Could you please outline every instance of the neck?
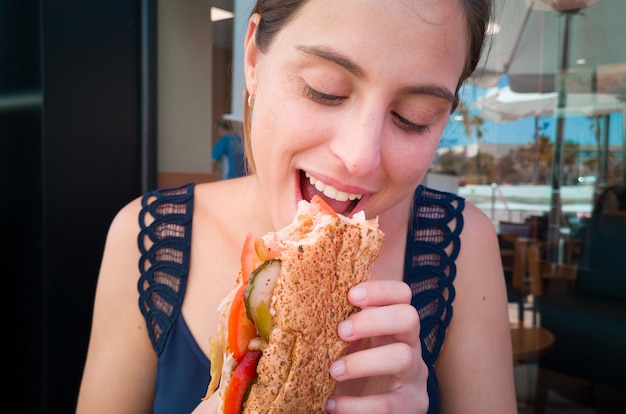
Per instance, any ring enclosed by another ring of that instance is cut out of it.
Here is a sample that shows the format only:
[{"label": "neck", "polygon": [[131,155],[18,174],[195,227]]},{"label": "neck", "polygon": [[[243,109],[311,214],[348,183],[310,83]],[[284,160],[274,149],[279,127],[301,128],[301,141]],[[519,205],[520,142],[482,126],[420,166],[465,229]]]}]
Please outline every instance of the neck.
[{"label": "neck", "polygon": [[399,203],[379,217],[379,225],[381,229],[385,234],[382,248],[378,258],[372,268],[372,279],[388,279],[403,280],[404,261],[407,235],[413,204],[413,193],[409,198]]}]

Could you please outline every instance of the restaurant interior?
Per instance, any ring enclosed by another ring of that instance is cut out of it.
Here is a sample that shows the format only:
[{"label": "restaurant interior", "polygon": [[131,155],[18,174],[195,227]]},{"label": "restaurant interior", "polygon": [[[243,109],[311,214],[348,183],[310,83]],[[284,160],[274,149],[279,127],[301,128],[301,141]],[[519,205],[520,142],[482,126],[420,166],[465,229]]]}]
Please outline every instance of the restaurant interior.
[{"label": "restaurant interior", "polygon": [[[462,116],[477,121],[474,125],[499,131],[493,142],[503,143],[524,125],[523,120],[534,121],[535,130],[529,134],[528,151],[511,150],[509,164],[494,160],[495,167],[466,178],[463,192],[490,216],[498,233],[505,280],[507,284],[519,413],[617,413],[626,411],[626,267],[626,25],[613,15],[626,13],[626,2],[606,0],[526,0],[522,1],[497,1],[491,53],[470,82],[476,99]],[[475,196],[481,185],[488,189],[483,197]],[[512,163],[516,173],[502,174]],[[521,153],[529,155],[527,164],[521,160]],[[543,177],[539,167],[543,163]]]}]

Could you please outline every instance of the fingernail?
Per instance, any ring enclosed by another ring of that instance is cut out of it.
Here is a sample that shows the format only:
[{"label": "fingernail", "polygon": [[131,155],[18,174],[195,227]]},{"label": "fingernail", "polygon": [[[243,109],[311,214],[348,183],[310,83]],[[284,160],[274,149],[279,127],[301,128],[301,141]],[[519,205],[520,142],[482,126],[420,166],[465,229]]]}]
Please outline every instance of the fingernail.
[{"label": "fingernail", "polygon": [[350,294],[353,299],[361,301],[361,300],[365,299],[366,295],[366,291],[364,287],[359,285],[357,285],[350,290]]},{"label": "fingernail", "polygon": [[345,373],[345,366],[342,360],[338,360],[333,363],[330,368],[330,373],[334,378],[338,378],[339,377]]},{"label": "fingernail", "polygon": [[350,338],[353,334],[353,328],[352,321],[348,319],[338,324],[338,330],[339,336],[345,339]]},{"label": "fingernail", "polygon": [[335,409],[336,405],[335,400],[332,398],[330,398],[327,402],[327,410],[329,411],[333,411]]}]

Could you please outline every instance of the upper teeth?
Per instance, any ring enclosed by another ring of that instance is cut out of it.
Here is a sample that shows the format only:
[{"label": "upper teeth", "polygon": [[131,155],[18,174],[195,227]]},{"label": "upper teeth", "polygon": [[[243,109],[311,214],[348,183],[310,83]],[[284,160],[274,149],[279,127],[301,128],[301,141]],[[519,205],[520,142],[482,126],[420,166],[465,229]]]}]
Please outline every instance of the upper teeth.
[{"label": "upper teeth", "polygon": [[362,197],[362,194],[348,193],[337,189],[331,186],[326,184],[314,177],[308,173],[304,173],[310,182],[317,190],[321,192],[326,196],[335,200],[339,201],[343,201],[359,199]]}]

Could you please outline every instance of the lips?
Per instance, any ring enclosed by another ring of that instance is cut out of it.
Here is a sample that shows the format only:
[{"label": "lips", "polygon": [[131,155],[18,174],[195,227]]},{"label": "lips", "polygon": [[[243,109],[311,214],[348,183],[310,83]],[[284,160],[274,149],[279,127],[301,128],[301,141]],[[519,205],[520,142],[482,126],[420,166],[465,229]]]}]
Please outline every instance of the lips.
[{"label": "lips", "polygon": [[350,193],[339,190],[321,181],[315,177],[303,171],[300,171],[300,185],[303,198],[309,201],[316,194],[323,198],[335,211],[346,216],[350,214],[358,203],[362,196],[362,194]]}]

